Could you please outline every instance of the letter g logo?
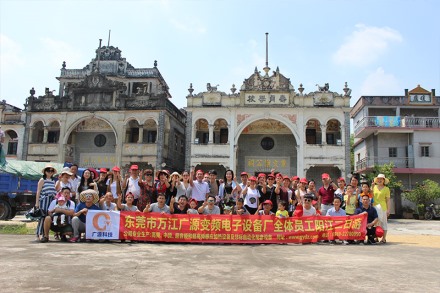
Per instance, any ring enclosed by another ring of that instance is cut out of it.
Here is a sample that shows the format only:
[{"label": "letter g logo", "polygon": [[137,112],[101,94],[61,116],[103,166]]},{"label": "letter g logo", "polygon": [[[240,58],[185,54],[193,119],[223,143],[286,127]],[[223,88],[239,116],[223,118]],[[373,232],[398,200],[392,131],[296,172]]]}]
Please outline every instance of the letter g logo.
[{"label": "letter g logo", "polygon": [[111,226],[111,219],[109,214],[101,212],[94,215],[93,220],[93,224],[94,228],[98,231],[103,231],[107,230],[108,229],[106,228]]}]

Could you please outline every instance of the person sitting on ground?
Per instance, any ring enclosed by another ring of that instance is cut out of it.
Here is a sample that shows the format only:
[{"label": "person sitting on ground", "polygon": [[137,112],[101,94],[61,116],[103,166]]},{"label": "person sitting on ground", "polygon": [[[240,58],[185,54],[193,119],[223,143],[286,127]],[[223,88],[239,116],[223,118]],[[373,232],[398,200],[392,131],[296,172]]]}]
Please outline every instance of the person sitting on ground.
[{"label": "person sitting on ground", "polygon": [[236,202],[236,204],[233,209],[232,214],[237,215],[248,215],[250,214],[244,205],[244,199],[242,198],[238,198]]},{"label": "person sitting on ground", "polygon": [[223,209],[223,214],[226,215],[231,215],[232,213],[232,211],[233,207],[228,205],[225,205]]},{"label": "person sitting on ground", "polygon": [[[266,200],[261,204],[259,206],[258,211],[258,215],[274,215],[274,214],[271,210],[273,205],[271,200]],[[262,208],[264,209],[261,209]]]},{"label": "person sitting on ground", "polygon": [[108,191],[105,195],[104,197],[101,197],[100,202],[100,206],[101,210],[112,211],[116,210],[116,205],[113,201],[113,195],[111,191]]},{"label": "person sitting on ground", "polygon": [[328,210],[326,216],[346,216],[346,211],[341,208],[342,202],[342,200],[340,196],[339,195],[335,195],[333,202],[333,207]]},{"label": "person sitting on ground", "polygon": [[198,204],[197,200],[193,199],[191,199],[189,204],[190,206],[191,207],[187,210],[187,214],[199,214],[197,208],[197,204]]},{"label": "person sitting on ground", "polygon": [[[53,225],[56,226],[58,225],[58,220],[60,220],[60,226],[64,226],[66,223],[66,214],[62,212],[55,212],[53,215]],[[68,210],[69,208],[66,204],[66,198],[62,195],[60,194],[58,197],[56,207],[55,205],[55,209]]]},{"label": "person sitting on ground", "polygon": [[66,236],[72,235],[73,229],[71,223],[67,222],[65,226],[54,226],[52,221],[52,217],[53,213],[57,212],[58,213],[62,213],[69,217],[73,216],[75,208],[75,204],[71,199],[70,201],[71,192],[70,188],[66,187],[61,189],[61,193],[65,198],[67,203],[68,209],[63,209],[65,210],[55,208],[56,204],[56,198],[51,202],[48,208],[48,216],[45,217],[43,226],[44,228],[44,234],[41,240],[43,243],[49,241],[49,234],[50,230],[54,231],[57,235],[59,232],[62,241],[67,241]]},{"label": "person sitting on ground", "polygon": [[367,244],[375,244],[376,230],[375,225],[377,224],[378,220],[378,216],[377,212],[375,208],[371,206],[370,201],[370,197],[367,195],[363,195],[362,198],[362,206],[356,209],[355,214],[358,214],[365,213],[368,215],[366,228],[367,228],[366,232],[367,236]]},{"label": "person sitting on ground", "polygon": [[198,212],[201,214],[207,215],[214,214],[220,214],[220,209],[219,207],[215,205],[215,197],[211,195],[209,195],[207,199],[208,200],[204,202],[202,206],[198,208]]},{"label": "person sitting on ground", "polygon": [[169,206],[171,215],[172,214],[187,214],[188,208],[188,201],[187,196],[183,194],[179,196],[177,204],[175,201],[177,196],[171,198],[170,206]]},{"label": "person sitting on ground", "polygon": [[143,212],[146,213],[152,212],[164,214],[170,214],[170,210],[169,206],[165,204],[166,200],[166,197],[164,193],[159,193],[157,197],[157,201],[156,203],[148,204],[147,205]]},{"label": "person sitting on ground", "polygon": [[[303,213],[303,217],[310,216],[314,216],[317,214],[316,211],[315,207],[312,206],[313,196],[313,195],[308,193],[304,196]],[[301,205],[301,203],[298,204]]]},{"label": "person sitting on ground", "polygon": [[283,200],[280,200],[278,204],[278,209],[276,213],[276,217],[281,218],[288,218],[289,216],[287,209],[286,211],[287,203],[287,202]]},{"label": "person sitting on ground", "polygon": [[98,192],[92,189],[88,189],[80,193],[79,200],[80,198],[80,203],[76,206],[72,221],[73,233],[73,237],[68,241],[72,242],[76,242],[80,239],[80,234],[86,232],[86,217],[89,210],[100,210],[97,204],[99,200]]}]

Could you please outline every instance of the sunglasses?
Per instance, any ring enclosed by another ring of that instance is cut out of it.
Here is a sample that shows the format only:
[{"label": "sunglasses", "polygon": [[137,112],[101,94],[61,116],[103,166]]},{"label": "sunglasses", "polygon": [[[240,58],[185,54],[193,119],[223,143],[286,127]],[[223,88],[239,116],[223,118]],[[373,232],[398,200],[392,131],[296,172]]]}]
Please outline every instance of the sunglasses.
[{"label": "sunglasses", "polygon": [[52,172],[53,174],[54,170],[55,169],[47,169],[44,171],[48,172]]},{"label": "sunglasses", "polygon": [[152,176],[152,174],[148,173],[147,172],[146,176]]},{"label": "sunglasses", "polygon": [[304,202],[311,202],[311,199],[304,199]]},{"label": "sunglasses", "polygon": [[209,200],[206,202],[214,202],[214,200]]}]

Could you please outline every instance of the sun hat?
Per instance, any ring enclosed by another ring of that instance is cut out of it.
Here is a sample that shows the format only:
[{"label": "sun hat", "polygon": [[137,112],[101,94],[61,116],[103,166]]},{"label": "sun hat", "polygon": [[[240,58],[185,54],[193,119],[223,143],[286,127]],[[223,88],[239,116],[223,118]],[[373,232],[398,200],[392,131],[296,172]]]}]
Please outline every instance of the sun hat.
[{"label": "sun hat", "polygon": [[44,174],[46,169],[49,169],[50,168],[54,170],[54,175],[55,173],[56,175],[57,171],[51,164],[46,164],[46,165],[42,170],[41,172]]},{"label": "sun hat", "polygon": [[86,198],[90,196],[94,197],[93,198],[93,203],[95,204],[99,201],[99,197],[98,192],[92,189],[88,189],[86,190],[81,192],[80,195],[80,200],[81,202],[85,202]]},{"label": "sun hat", "polygon": [[179,173],[175,171],[176,172],[173,172],[170,176],[170,181],[172,177],[173,179],[173,176],[178,176],[179,180],[183,179],[182,178],[181,174],[179,174]]},{"label": "sun hat", "polygon": [[384,179],[384,183],[386,186],[389,182],[389,179],[384,176],[386,175],[382,174],[378,174],[374,179],[374,182],[377,183],[377,179],[381,178]]},{"label": "sun hat", "polygon": [[59,175],[62,176],[60,175],[66,174],[70,176],[74,175],[72,174],[74,173],[70,172],[70,168],[68,167],[64,167]]},{"label": "sun hat", "polygon": [[161,173],[162,174],[164,174],[167,176],[165,177],[170,177],[169,171],[167,170],[160,170],[158,171],[156,176],[159,177]]}]

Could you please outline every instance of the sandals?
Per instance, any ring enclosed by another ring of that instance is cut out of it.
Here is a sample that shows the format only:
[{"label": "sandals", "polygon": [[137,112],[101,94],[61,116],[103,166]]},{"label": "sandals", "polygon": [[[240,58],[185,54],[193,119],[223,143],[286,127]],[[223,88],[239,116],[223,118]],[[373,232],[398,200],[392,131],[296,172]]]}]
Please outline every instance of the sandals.
[{"label": "sandals", "polygon": [[387,239],[383,239],[379,242],[382,244],[386,244],[387,243],[386,240]]},{"label": "sandals", "polygon": [[49,241],[48,237],[45,237],[45,236],[41,238],[40,242],[43,243],[47,243]]}]

